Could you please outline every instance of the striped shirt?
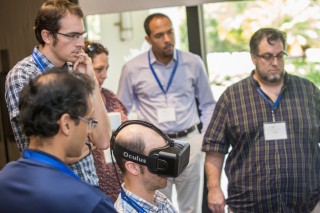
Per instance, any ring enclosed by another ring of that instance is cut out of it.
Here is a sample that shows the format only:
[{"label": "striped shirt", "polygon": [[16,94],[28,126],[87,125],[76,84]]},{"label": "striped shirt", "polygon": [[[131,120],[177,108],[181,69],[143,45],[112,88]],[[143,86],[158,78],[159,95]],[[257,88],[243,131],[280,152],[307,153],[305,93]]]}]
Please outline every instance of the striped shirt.
[{"label": "striped shirt", "polygon": [[[177,211],[168,198],[158,190],[155,191],[154,200],[157,205],[158,206],[155,206],[149,203],[143,199],[127,190],[124,188],[124,184],[122,184],[122,187],[126,195],[143,209],[144,212],[153,213],[177,213]],[[122,199],[121,195],[120,193],[117,200],[114,205],[116,210],[120,213],[130,213],[137,212],[128,202]]]},{"label": "striped shirt", "polygon": [[227,205],[235,212],[310,212],[316,205],[320,199],[320,149],[318,145],[320,141],[320,91],[316,86],[305,79],[286,74],[283,88],[281,92],[282,96],[278,107],[274,109],[276,122],[286,122],[287,139],[265,141],[263,127],[265,122],[273,122],[270,106],[258,91],[258,83],[249,77],[227,88],[217,103],[211,122],[205,135],[202,150],[206,152],[216,152],[227,154],[230,146],[231,150],[226,161],[225,171],[229,181]]},{"label": "striped shirt", "polygon": [[[5,97],[9,113],[10,119],[11,124],[16,142],[21,153],[29,144],[29,138],[23,133],[23,129],[21,124],[19,120],[19,94],[22,89],[29,83],[29,80],[34,78],[42,74],[42,72],[38,65],[32,56],[32,54],[16,64],[8,74],[6,78],[5,89]],[[94,165],[92,154],[90,154],[74,164],[70,165],[74,172],[84,181],[94,185],[98,185],[98,179]],[[54,66],[39,50],[36,46],[33,51],[37,58],[40,62],[44,70],[48,70]],[[64,65],[66,69],[71,69],[68,63]]]}]

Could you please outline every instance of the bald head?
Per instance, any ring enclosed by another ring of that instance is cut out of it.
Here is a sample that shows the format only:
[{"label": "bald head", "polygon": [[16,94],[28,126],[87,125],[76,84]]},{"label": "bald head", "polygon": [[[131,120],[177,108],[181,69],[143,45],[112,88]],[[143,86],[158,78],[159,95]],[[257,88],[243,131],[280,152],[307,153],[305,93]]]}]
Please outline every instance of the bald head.
[{"label": "bald head", "polygon": [[131,124],[133,125],[129,125],[120,131],[116,138],[116,142],[119,142],[120,145],[124,145],[121,143],[135,144],[136,142],[144,144],[143,145],[144,149],[143,149],[141,154],[148,154],[150,150],[156,148],[164,146],[166,143],[164,139],[158,133],[151,129],[147,127],[137,124]]},{"label": "bald head", "polygon": [[[142,125],[138,124],[132,124],[123,128],[118,134],[115,139],[115,143],[116,143],[129,150],[136,153],[147,155],[152,149],[162,147],[166,145],[166,142],[164,138],[155,131],[152,129]],[[116,155],[116,159],[117,161],[119,166],[123,173],[125,173],[125,168],[124,164],[128,160],[120,159]]]}]

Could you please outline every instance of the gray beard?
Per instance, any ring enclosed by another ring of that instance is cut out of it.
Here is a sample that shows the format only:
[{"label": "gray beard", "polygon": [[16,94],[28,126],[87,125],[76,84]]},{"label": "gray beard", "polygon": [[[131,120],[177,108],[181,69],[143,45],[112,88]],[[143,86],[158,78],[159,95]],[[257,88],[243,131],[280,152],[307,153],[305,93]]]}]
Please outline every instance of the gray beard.
[{"label": "gray beard", "polygon": [[264,75],[260,75],[261,79],[266,82],[272,83],[276,83],[282,81],[284,77],[285,71],[282,72],[282,73],[270,76]]},{"label": "gray beard", "polygon": [[282,80],[283,76],[284,75],[277,74],[279,75],[274,75],[269,77],[267,76],[262,76],[263,80],[267,81],[268,82],[273,83],[280,82]]}]

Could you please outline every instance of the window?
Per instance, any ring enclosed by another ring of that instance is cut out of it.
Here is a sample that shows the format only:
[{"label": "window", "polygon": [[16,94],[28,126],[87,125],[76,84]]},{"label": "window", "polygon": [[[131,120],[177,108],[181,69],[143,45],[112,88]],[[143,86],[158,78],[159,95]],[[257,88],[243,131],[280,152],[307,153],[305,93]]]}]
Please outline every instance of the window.
[{"label": "window", "polygon": [[320,87],[320,41],[319,43],[320,32],[320,2],[308,0],[265,0],[261,1],[240,1],[203,4],[207,55],[209,77],[216,98],[219,97],[226,87],[248,75],[254,67],[251,61],[249,51],[249,42],[250,38],[255,31],[262,27],[274,27],[286,32],[288,45],[287,51],[289,56],[286,60],[286,65],[285,69],[290,73],[303,76],[310,79]]}]

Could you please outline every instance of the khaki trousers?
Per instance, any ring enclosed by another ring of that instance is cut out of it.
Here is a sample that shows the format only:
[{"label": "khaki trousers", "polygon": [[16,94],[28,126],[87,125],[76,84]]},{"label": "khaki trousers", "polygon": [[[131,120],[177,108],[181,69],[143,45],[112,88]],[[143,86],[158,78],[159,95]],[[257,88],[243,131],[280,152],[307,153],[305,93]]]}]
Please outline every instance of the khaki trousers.
[{"label": "khaki trousers", "polygon": [[315,208],[311,213],[320,213],[320,201],[319,201]]},{"label": "khaki trousers", "polygon": [[187,137],[179,138],[177,139],[179,140],[188,142],[190,145],[190,156],[189,163],[186,169],[176,178],[168,178],[168,184],[166,188],[159,190],[163,193],[172,201],[172,189],[174,184],[177,192],[177,201],[179,208],[179,212],[184,213],[197,213],[201,212],[202,197],[203,189],[204,158],[204,154],[201,150],[203,136],[196,130],[187,135]]}]

